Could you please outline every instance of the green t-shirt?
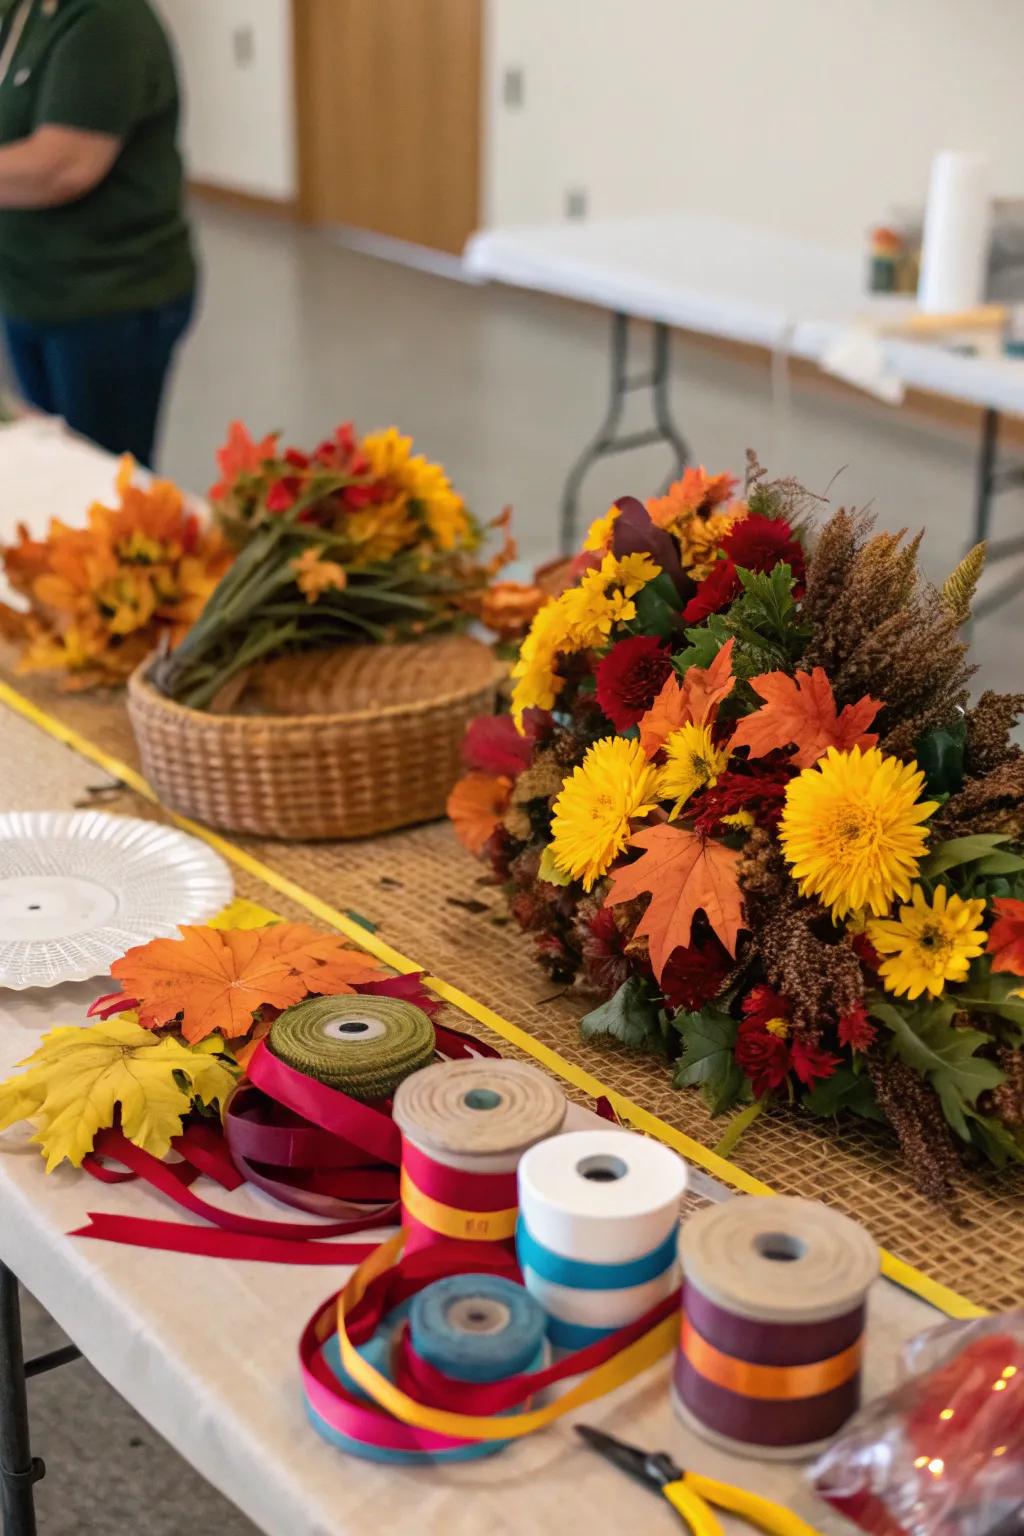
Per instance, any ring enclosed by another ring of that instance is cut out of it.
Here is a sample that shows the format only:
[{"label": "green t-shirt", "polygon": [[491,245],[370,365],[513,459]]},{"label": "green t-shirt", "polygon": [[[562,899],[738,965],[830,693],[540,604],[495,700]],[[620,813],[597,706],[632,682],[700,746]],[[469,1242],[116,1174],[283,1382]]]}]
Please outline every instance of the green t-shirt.
[{"label": "green t-shirt", "polygon": [[[43,125],[59,125],[110,134],[123,141],[121,151],[106,178],[82,199],[54,208],[0,211],[0,312],[13,318],[49,324],[154,307],[185,295],[195,284],[195,266],[182,204],[182,166],[177,144],[179,101],[173,56],[164,31],[147,0],[24,0],[31,8],[0,89],[0,146],[24,138]],[[0,0],[0,56],[23,7]]]}]

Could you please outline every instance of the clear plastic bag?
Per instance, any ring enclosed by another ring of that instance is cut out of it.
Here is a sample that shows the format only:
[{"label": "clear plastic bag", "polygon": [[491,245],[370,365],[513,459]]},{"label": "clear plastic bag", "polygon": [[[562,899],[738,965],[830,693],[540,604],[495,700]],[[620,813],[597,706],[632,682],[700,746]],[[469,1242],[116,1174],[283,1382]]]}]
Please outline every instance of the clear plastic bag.
[{"label": "clear plastic bag", "polygon": [[864,1407],[809,1471],[818,1495],[871,1536],[1024,1536],[1024,1310],[973,1321],[944,1324],[914,1338],[903,1353],[903,1382],[893,1391]]}]

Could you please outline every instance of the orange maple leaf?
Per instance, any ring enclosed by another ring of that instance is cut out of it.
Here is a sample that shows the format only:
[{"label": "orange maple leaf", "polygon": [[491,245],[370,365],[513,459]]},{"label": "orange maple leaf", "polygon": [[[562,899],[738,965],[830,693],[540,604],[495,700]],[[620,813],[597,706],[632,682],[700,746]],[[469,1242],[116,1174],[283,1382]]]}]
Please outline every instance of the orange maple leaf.
[{"label": "orange maple leaf", "polygon": [[1008,972],[1018,975],[1024,975],[1024,901],[1007,897],[993,898],[993,907],[996,917],[990,930],[986,952],[992,956],[992,971],[997,972]]},{"label": "orange maple leaf", "polygon": [[721,648],[708,668],[692,667],[688,669],[681,683],[671,674],[653,704],[639,722],[640,742],[646,757],[652,758],[673,731],[688,723],[703,725],[713,723],[721,703],[732,691],[736,681],[731,670],[734,641],[731,637]]},{"label": "orange maple leaf", "polygon": [[300,976],[307,992],[319,995],[351,993],[358,984],[379,979],[383,968],[381,962],[372,956],[349,946],[341,935],[322,932],[302,923],[282,923],[266,929],[264,945],[266,954],[276,953],[280,959]]},{"label": "orange maple leaf", "polygon": [[877,745],[878,735],[867,730],[883,704],[867,696],[837,712],[831,686],[823,668],[817,665],[810,674],[798,670],[793,678],[779,670],[752,678],[751,686],[766,703],[738,723],[730,744],[731,750],[747,745],[751,757],[759,757],[791,743],[798,747],[791,761],[800,768],[810,767],[820,759],[830,746],[845,751],[857,746],[866,749]]},{"label": "orange maple leaf", "polygon": [[650,892],[652,898],[635,932],[635,936],[647,936],[655,975],[659,979],[675,948],[690,944],[693,917],[701,909],[730,955],[735,955],[737,936],[744,923],[742,901],[737,872],[741,854],[721,843],[675,825],[663,824],[642,829],[630,839],[631,844],[645,850],[641,858],[611,874],[612,886],[604,905],[613,906]]},{"label": "orange maple leaf", "polygon": [[513,781],[509,777],[472,773],[459,780],[448,797],[447,811],[461,844],[478,857],[502,818],[509,803]]},{"label": "orange maple leaf", "polygon": [[180,940],[158,939],[132,949],[110,969],[127,994],[139,1000],[140,1021],[151,1027],[169,1023],[181,1013],[184,1038],[193,1044],[216,1032],[229,1039],[249,1033],[255,1011],[265,1005],[285,1009],[308,995],[305,980],[283,955],[279,928],[222,931],[206,927],[183,926]]}]

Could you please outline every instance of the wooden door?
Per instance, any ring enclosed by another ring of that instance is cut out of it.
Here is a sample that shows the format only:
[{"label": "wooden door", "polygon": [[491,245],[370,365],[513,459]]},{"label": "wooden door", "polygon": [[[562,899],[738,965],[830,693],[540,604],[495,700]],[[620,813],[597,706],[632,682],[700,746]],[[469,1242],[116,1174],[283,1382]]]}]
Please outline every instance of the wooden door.
[{"label": "wooden door", "polygon": [[478,223],[482,0],[294,0],[301,208],[305,217],[320,222],[349,225],[447,252],[459,252]]}]

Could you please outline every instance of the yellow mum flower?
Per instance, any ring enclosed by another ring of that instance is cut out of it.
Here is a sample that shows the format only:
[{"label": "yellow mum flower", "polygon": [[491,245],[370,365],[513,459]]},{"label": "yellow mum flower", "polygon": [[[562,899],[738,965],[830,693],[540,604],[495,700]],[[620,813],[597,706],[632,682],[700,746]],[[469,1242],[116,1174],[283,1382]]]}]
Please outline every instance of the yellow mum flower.
[{"label": "yellow mum flower", "polygon": [[967,977],[971,960],[983,952],[987,938],[981,923],[985,902],[982,898],[964,900],[939,885],[930,906],[922,886],[914,885],[911,904],[901,906],[898,920],[872,920],[867,927],[868,938],[880,954],[888,956],[879,968],[886,990],[913,1000],[926,991],[935,996],[941,994],[946,983],[963,981]]},{"label": "yellow mum flower", "polygon": [[660,574],[662,568],[646,553],[639,552],[626,555],[618,559],[612,556],[606,556],[602,566],[602,576],[611,561],[614,567],[610,578],[622,586],[627,597],[635,595],[641,588]]},{"label": "yellow mum flower", "polygon": [[619,514],[619,509],[613,505],[606,514],[594,520],[589,527],[583,546],[584,550],[590,552],[603,552],[608,550],[610,546],[614,524]]},{"label": "yellow mum flower", "polygon": [[512,698],[512,711],[517,728],[522,732],[522,717],[525,710],[534,707],[551,709],[563,682],[555,673],[555,664],[558,653],[570,646],[570,631],[565,607],[560,599],[545,605],[539,610],[522,645],[512,673],[515,683]]},{"label": "yellow mum flower", "polygon": [[667,762],[659,772],[658,788],[659,798],[676,800],[671,815],[678,816],[684,804],[696,791],[714,785],[727,763],[729,754],[727,749],[714,747],[709,727],[689,723],[670,733],[665,744]]},{"label": "yellow mum flower", "polygon": [[581,881],[588,892],[626,847],[631,819],[648,815],[657,802],[657,771],[647,760],[638,741],[613,736],[596,742],[564,785],[553,806],[551,853],[556,868]]},{"label": "yellow mum flower", "polygon": [[857,747],[843,753],[832,747],[816,765],[801,772],[789,785],[779,833],[782,849],[803,895],[817,896],[839,919],[865,906],[877,916],[886,916],[895,897],[907,898],[927,840],[927,829],[921,825],[937,807],[937,802],[918,800],[925,778],[915,763],[906,764],[874,748],[864,751]]}]

